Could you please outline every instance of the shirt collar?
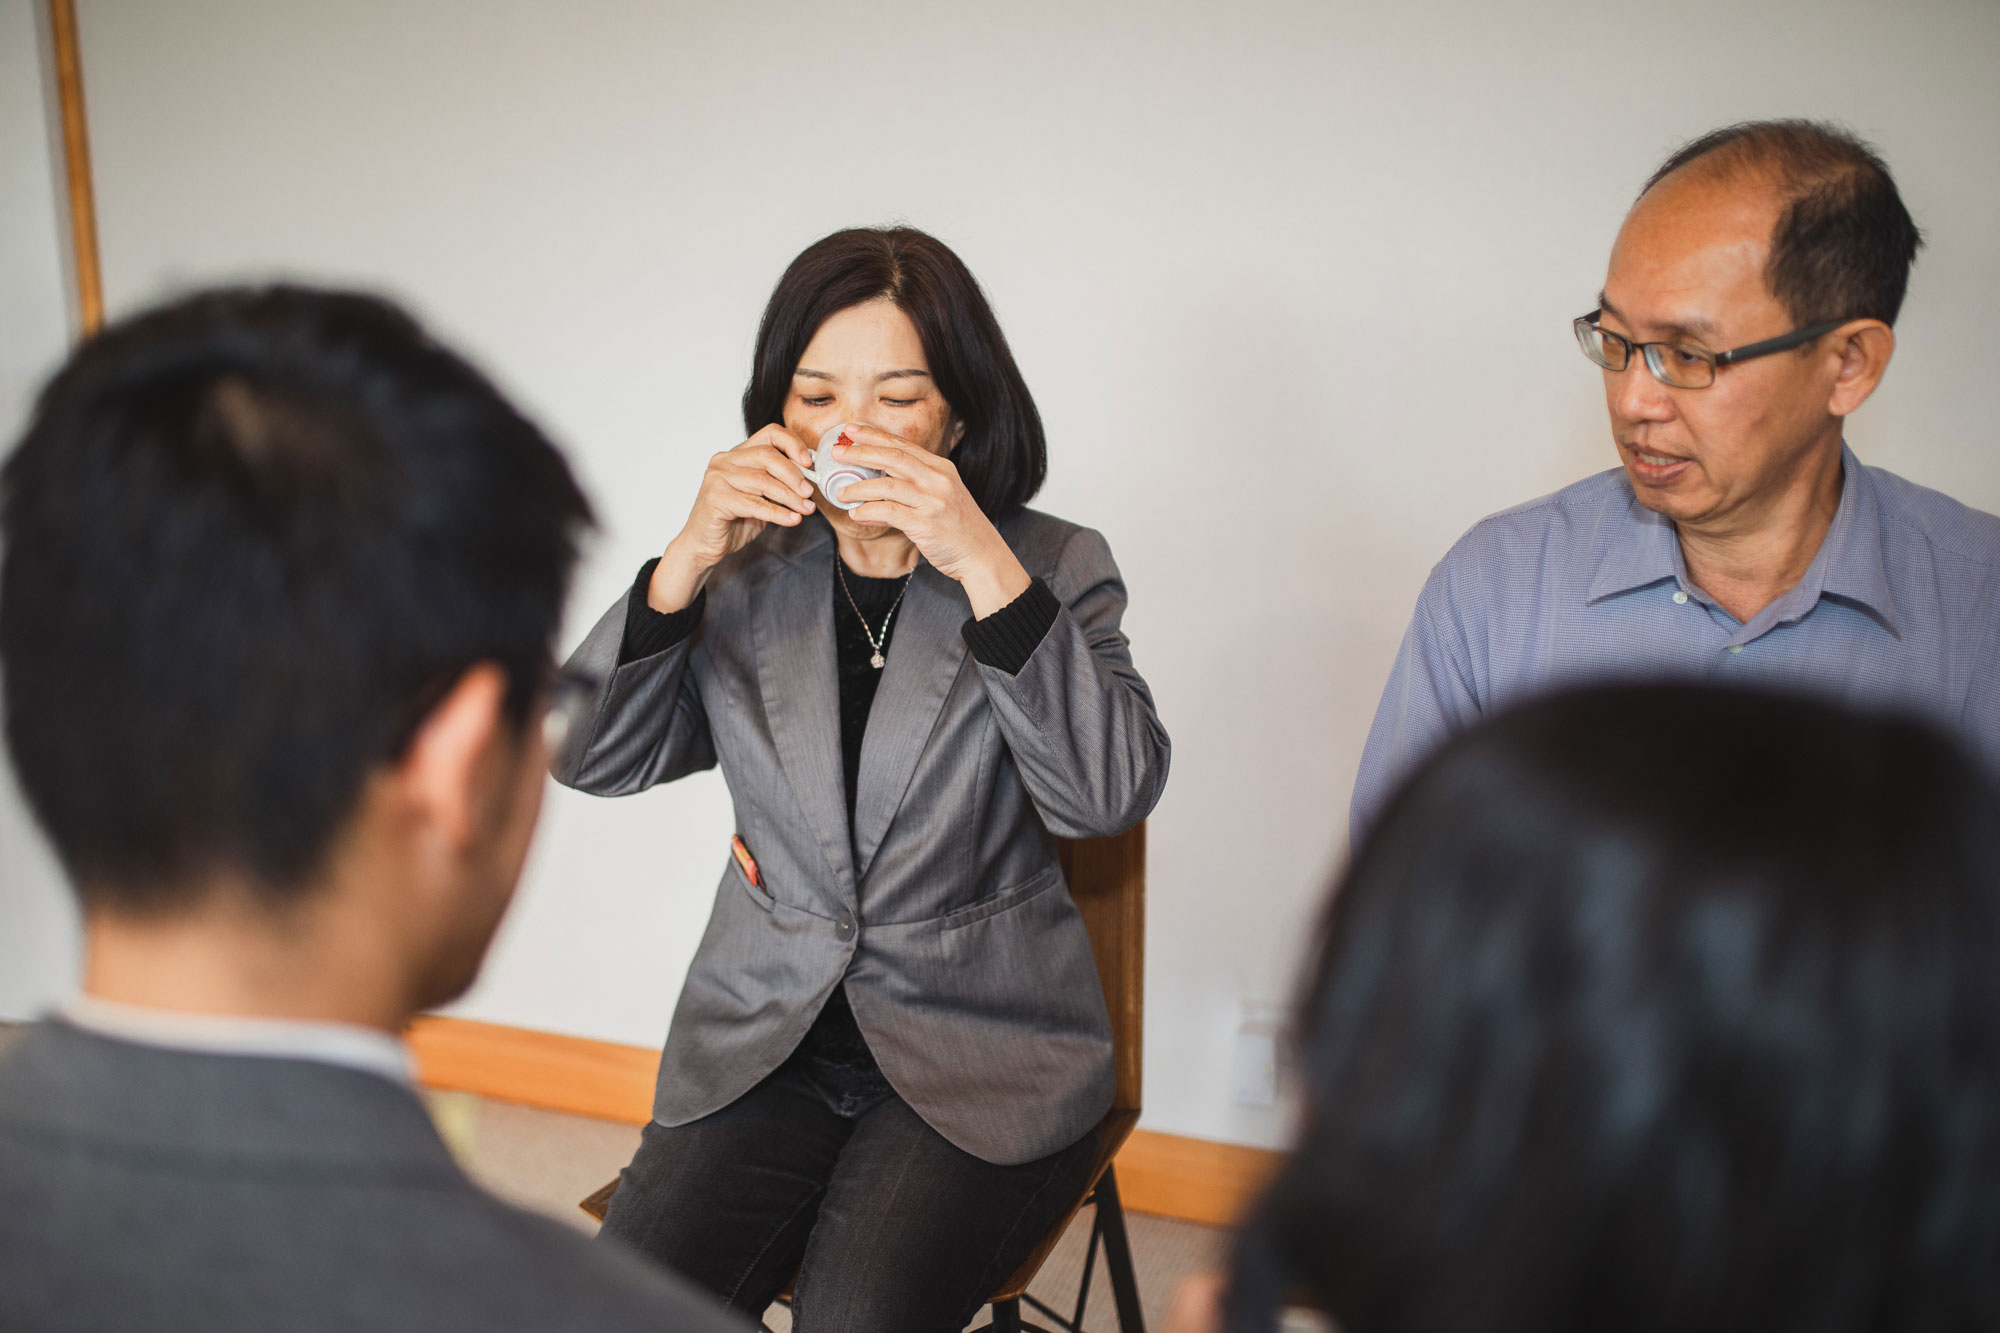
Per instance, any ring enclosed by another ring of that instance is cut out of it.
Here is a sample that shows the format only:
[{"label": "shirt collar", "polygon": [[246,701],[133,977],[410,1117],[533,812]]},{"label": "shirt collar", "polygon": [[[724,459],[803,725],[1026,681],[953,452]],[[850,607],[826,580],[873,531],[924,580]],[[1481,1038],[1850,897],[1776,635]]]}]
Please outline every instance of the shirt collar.
[{"label": "shirt collar", "polygon": [[[1782,620],[1799,619],[1825,593],[1860,604],[1877,616],[1894,633],[1901,634],[1889,585],[1876,486],[1848,447],[1842,443],[1843,488],[1835,518],[1801,584],[1773,604]],[[1674,523],[1640,504],[1622,473],[1619,479],[1625,502],[1625,513],[1607,524],[1594,576],[1585,599],[1589,603],[1672,578],[1691,590]]]},{"label": "shirt collar", "polygon": [[305,1060],[362,1070],[408,1087],[414,1083],[412,1060],[404,1043],[383,1031],[351,1024],[189,1013],[128,1004],[78,993],[61,1006],[60,1016],[73,1026],[106,1037],[152,1047],[208,1054]]},{"label": "shirt collar", "polygon": [[1614,513],[1608,517],[1600,539],[1596,571],[1586,595],[1587,604],[1668,579],[1678,579],[1685,583],[1685,566],[1673,522],[1641,505],[1621,469],[1616,479],[1625,503],[1623,515]]},{"label": "shirt collar", "polygon": [[1876,483],[1844,443],[1842,448],[1843,486],[1839,507],[1822,547],[1822,575],[1818,592],[1858,603],[1881,619],[1890,631],[1900,636],[1899,619],[1889,584],[1880,499]]}]

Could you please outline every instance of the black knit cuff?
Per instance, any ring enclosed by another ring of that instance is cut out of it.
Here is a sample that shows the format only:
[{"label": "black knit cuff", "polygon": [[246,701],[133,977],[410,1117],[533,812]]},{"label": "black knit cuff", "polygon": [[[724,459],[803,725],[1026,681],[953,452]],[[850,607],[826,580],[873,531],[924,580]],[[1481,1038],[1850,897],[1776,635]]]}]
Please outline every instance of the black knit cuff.
[{"label": "black knit cuff", "polygon": [[688,606],[676,612],[663,614],[653,609],[647,601],[648,588],[659,558],[655,557],[642,565],[628,599],[628,607],[619,658],[620,666],[651,656],[675,646],[688,637],[701,622],[705,609],[706,591],[705,586]]},{"label": "black knit cuff", "polygon": [[1043,581],[1038,578],[1031,581],[1030,587],[1006,606],[984,618],[965,620],[961,634],[980,664],[1016,675],[1025,665],[1056,620],[1063,604]]}]

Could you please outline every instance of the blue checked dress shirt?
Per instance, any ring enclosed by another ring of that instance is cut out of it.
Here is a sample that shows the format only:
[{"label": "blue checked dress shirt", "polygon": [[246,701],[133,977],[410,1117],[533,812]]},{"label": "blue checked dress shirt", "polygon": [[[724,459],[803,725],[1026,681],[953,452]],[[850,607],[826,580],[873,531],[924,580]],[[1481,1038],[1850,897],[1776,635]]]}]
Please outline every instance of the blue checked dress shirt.
[{"label": "blue checked dress shirt", "polygon": [[[1422,592],[1367,739],[1353,795],[1349,829],[1356,844],[1402,779],[1450,734],[1507,705],[1564,686],[1603,681],[1676,679],[1793,688],[1871,709],[1915,710],[1956,735],[2000,775],[2000,519],[1877,468],[1862,466],[1846,447],[1840,504],[1826,539],[1800,583],[1743,624],[1690,581],[1673,524],[1639,505],[1622,469],[1611,470],[1477,523],[1436,566]],[[1643,741],[1644,719],[1634,719],[1635,744]]]}]

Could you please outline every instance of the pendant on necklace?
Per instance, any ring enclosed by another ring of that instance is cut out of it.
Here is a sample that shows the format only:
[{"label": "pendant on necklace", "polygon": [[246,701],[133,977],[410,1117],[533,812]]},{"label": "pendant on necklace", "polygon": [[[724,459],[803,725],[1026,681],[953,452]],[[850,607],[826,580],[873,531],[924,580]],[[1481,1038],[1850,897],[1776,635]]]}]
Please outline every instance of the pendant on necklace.
[{"label": "pendant on necklace", "polygon": [[883,655],[880,651],[876,651],[872,656],[870,660],[871,666],[878,670],[883,669],[885,665],[885,659]]}]

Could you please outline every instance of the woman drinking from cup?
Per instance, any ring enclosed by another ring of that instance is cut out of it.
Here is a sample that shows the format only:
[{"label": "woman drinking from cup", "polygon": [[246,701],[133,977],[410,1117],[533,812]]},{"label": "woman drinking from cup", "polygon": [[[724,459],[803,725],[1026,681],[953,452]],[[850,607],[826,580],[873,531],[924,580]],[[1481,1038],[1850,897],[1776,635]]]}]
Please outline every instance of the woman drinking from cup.
[{"label": "woman drinking from cup", "polygon": [[654,1116],[610,1206],[604,1231],[687,1275],[754,1319],[795,1275],[794,1322],[798,1330],[959,1330],[1083,1190],[1113,1086],[1110,1028],[1087,937],[1056,862],[1054,839],[1114,835],[1147,816],[1167,777],[1169,744],[1120,628],[1126,589],[1099,534],[1025,507],[1046,472],[1041,420],[988,304],[958,256],[926,233],[897,228],[842,231],[807,248],[782,276],[762,319],[744,410],[748,439],[710,460],[689,519],[578,649],[571,665],[602,680],[593,719],[557,768],[561,781],[599,795],[629,794],[719,763],[734,801],[736,829],[708,928],[687,976],[660,1065]]}]

